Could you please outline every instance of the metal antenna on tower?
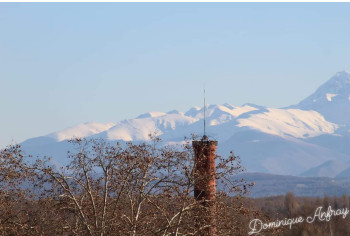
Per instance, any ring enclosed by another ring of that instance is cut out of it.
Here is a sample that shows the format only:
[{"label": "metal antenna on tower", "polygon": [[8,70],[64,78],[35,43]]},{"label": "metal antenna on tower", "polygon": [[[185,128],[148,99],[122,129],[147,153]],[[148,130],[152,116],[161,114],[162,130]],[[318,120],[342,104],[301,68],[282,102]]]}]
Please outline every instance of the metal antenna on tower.
[{"label": "metal antenna on tower", "polygon": [[206,96],[205,91],[205,87],[204,89],[204,134],[203,139],[207,139],[206,132],[206,105],[205,94]]}]

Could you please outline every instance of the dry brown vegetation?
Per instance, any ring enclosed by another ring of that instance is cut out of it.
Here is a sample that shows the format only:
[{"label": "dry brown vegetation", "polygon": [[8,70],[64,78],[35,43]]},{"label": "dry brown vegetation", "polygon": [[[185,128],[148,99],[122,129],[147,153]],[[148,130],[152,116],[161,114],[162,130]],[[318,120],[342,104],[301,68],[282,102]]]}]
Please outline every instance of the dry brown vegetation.
[{"label": "dry brown vegetation", "polygon": [[[204,219],[210,215],[202,203],[193,198],[193,188],[195,176],[194,170],[195,166],[193,153],[190,142],[181,147],[158,147],[159,140],[153,137],[153,142],[146,144],[111,145],[101,140],[76,139],[71,141],[77,149],[67,154],[71,164],[56,168],[48,158],[34,158],[24,154],[18,145],[10,146],[0,151],[0,235],[147,235],[205,235],[205,229],[211,225],[199,225],[195,222],[211,222]],[[300,216],[306,217],[314,214],[316,207],[349,208],[349,196],[316,198],[306,197],[296,197],[291,193],[281,196],[252,199],[244,196],[252,185],[242,180],[232,182],[233,176],[243,171],[239,158],[231,153],[227,158],[217,157],[217,177],[218,190],[216,200],[216,221],[217,235],[248,235],[250,219],[258,218],[265,222]],[[305,223],[293,225],[292,229],[284,227],[268,231],[262,231],[260,235],[350,235],[350,216],[344,219],[338,216],[327,222],[316,221],[310,225]]]},{"label": "dry brown vegetation", "polygon": [[[204,235],[205,229],[210,225],[195,225],[199,217],[207,217],[206,208],[193,197],[194,168],[195,164],[191,145],[188,143],[181,147],[158,147],[159,140],[153,137],[153,142],[146,144],[111,145],[101,140],[93,140],[77,139],[70,141],[75,144],[76,150],[68,153],[70,164],[62,167],[55,167],[48,158],[33,158],[25,156],[18,145],[8,147],[0,151],[0,235],[163,235]],[[242,180],[233,182],[231,177],[243,170],[238,157],[231,154],[226,158],[217,157],[217,183],[221,186],[215,202],[217,209],[216,219],[218,235],[245,235],[248,229],[246,225],[250,218],[255,217],[259,214],[244,206],[243,197],[251,185]],[[198,212],[203,213],[198,216]]]}]

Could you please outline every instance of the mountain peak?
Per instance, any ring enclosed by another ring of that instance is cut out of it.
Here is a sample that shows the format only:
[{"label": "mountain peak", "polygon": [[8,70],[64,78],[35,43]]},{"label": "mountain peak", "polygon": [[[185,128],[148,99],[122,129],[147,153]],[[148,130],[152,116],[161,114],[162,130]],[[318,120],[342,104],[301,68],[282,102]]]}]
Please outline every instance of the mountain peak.
[{"label": "mountain peak", "polygon": [[307,110],[314,110],[320,113],[328,120],[335,123],[342,124],[350,124],[350,120],[348,118],[350,114],[350,73],[344,70],[337,73],[326,82],[322,85],[311,95],[302,101],[295,107],[300,109]]},{"label": "mountain peak", "polygon": [[348,70],[345,70],[337,72],[335,76],[341,77],[339,76],[345,76],[349,77],[350,76],[350,72],[346,71]]},{"label": "mountain peak", "polygon": [[162,112],[153,111],[149,112],[142,114],[135,118],[139,119],[148,118],[152,118],[166,115],[166,113]]},{"label": "mountain peak", "polygon": [[176,110],[172,110],[166,113],[167,114],[183,114],[183,113],[175,109]]},{"label": "mountain peak", "polygon": [[337,72],[334,76],[323,85],[320,88],[337,90],[342,89],[345,87],[349,86],[350,82],[350,73],[344,70],[344,71]]},{"label": "mountain peak", "polygon": [[349,101],[350,89],[350,73],[344,70],[344,71],[337,72],[337,73],[326,82],[322,85],[310,96],[299,103],[299,105],[314,104],[314,103],[325,102],[331,102],[333,97],[343,97],[347,100]]}]

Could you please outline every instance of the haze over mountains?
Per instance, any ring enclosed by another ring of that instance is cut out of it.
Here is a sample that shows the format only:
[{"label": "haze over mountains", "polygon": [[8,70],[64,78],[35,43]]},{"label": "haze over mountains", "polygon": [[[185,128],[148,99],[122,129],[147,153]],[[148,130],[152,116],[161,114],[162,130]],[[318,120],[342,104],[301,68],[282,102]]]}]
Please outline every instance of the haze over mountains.
[{"label": "haze over mountains", "polygon": [[[245,104],[241,106],[235,106],[228,103],[221,105],[207,105],[207,133],[209,137],[219,141],[218,154],[227,155],[231,149],[241,157],[243,165],[251,172],[263,172],[271,174],[324,177],[350,177],[350,73],[342,71],[333,76],[330,80],[323,84],[311,95],[296,105],[284,108],[270,108],[253,104]],[[112,142],[121,141],[130,141],[139,142],[148,140],[148,134],[156,132],[164,143],[174,144],[183,142],[185,136],[189,138],[192,133],[202,135],[203,127],[203,108],[194,107],[185,112],[174,110],[166,113],[160,112],[149,112],[132,119],[105,124],[93,123],[86,123],[60,131],[27,140],[21,144],[24,150],[29,153],[53,156],[54,160],[61,164],[66,163],[65,153],[69,147],[67,140],[73,137],[102,138]]]}]

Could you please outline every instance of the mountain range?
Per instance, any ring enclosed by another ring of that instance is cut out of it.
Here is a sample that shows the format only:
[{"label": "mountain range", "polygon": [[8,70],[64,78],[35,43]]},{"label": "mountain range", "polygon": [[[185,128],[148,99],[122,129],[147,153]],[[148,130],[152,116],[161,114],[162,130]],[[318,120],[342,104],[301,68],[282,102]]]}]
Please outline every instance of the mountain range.
[{"label": "mountain range", "polygon": [[[272,174],[312,177],[336,177],[343,178],[350,177],[350,73],[342,71],[337,73],[313,93],[298,104],[282,108],[273,108],[252,104],[245,104],[241,106],[235,106],[228,103],[220,105],[206,105],[206,132],[209,137],[219,141],[218,154],[227,156],[231,150],[240,157],[248,172],[260,172]],[[149,141],[149,134],[155,133],[163,140],[164,144],[179,144],[184,142],[184,137],[191,137],[192,133],[202,134],[203,128],[204,108],[194,107],[185,112],[173,110],[166,113],[153,111],[140,115],[136,118],[103,124],[91,122],[82,124],[43,136],[29,139],[20,144],[27,153],[51,156],[55,162],[63,164],[67,162],[65,153],[70,147],[67,140],[74,137],[102,138],[114,143],[118,141],[123,142],[129,141],[138,142]]]}]

